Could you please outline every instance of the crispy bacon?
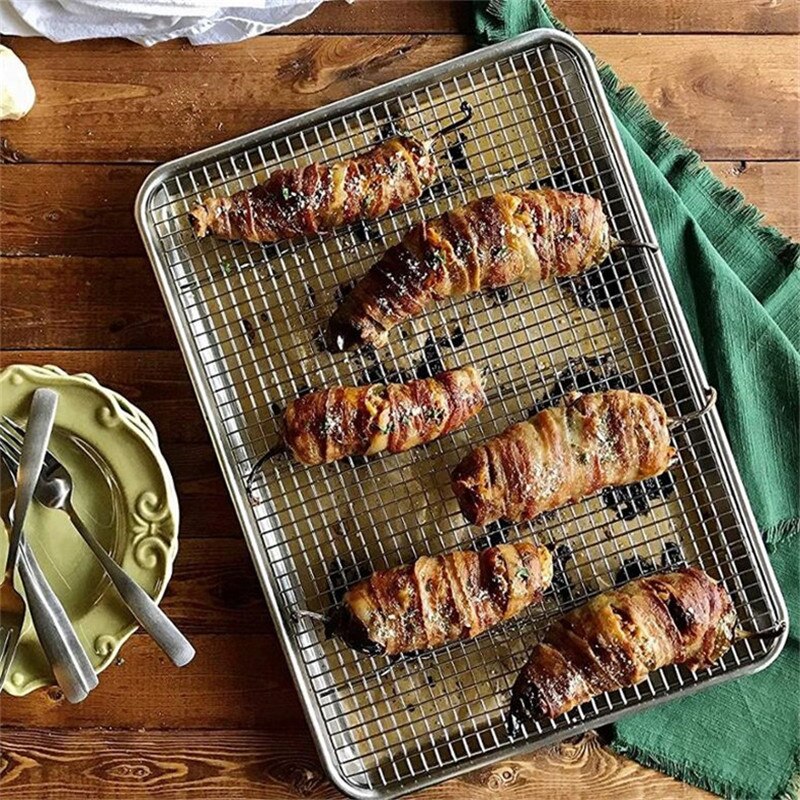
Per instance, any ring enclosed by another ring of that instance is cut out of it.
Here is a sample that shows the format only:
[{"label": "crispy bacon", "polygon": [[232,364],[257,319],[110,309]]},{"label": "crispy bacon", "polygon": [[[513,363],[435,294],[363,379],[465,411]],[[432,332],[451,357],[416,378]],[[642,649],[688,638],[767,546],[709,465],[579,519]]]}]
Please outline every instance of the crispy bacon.
[{"label": "crispy bacon", "polygon": [[667,469],[674,455],[667,424],[667,415],[660,403],[646,395],[620,390],[593,394],[570,393],[562,404],[540,412],[528,421],[512,425],[501,434],[476,448],[461,461],[452,475],[452,486],[462,511],[470,522],[481,525],[500,519],[518,521],[531,519],[544,512],[578,500],[604,487],[625,485],[658,475]]},{"label": "crispy bacon", "polygon": [[395,454],[436,439],[463,425],[483,408],[485,401],[481,376],[477,369],[468,367],[438,374],[432,378],[415,380],[402,384],[375,384],[359,387],[336,387],[307,394],[291,403],[285,413],[283,423],[283,441],[298,460],[309,465],[321,464],[350,456],[375,454],[385,450]]},{"label": "crispy bacon", "polygon": [[708,667],[723,656],[732,644],[737,617],[731,599],[725,590],[700,569],[689,568],[678,572],[637,579],[621,588],[605,592],[564,616],[548,629],[542,641],[535,646],[513,689],[509,725],[513,731],[521,721],[556,717],[605,692],[640,683],[651,672],[667,665],[682,664],[693,670]]},{"label": "crispy bacon", "polygon": [[192,227],[198,238],[210,234],[223,239],[269,243],[324,231],[360,220],[377,218],[420,196],[424,188],[433,182],[438,171],[430,143],[424,143],[410,136],[399,136],[387,140],[360,156],[328,165],[314,163],[304,167],[274,171],[264,183],[227,197],[211,197],[194,207],[189,214]]},{"label": "crispy bacon", "polygon": [[610,251],[609,227],[599,201],[588,196],[546,189],[535,191],[522,190],[485,197],[413,227],[397,245],[389,249],[345,298],[330,321],[327,339],[329,348],[336,351],[367,344],[377,348],[385,344],[392,328],[409,318],[420,314],[435,301],[510,284],[520,280],[536,281],[574,275],[604,260]]},{"label": "crispy bacon", "polygon": [[552,556],[547,548],[528,541],[521,541],[514,544],[504,544],[481,551],[458,551],[434,557],[423,556],[411,564],[378,572],[348,590],[336,617],[334,630],[349,646],[375,654],[395,655],[431,649],[455,641],[475,637],[489,628],[513,617],[532,604],[540,602],[552,579]]}]

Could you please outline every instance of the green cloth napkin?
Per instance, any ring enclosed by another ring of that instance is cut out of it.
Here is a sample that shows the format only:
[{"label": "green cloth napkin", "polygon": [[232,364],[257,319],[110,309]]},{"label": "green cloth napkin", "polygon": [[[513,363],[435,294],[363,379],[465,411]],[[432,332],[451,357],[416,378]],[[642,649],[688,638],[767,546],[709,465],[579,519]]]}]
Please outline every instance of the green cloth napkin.
[{"label": "green cloth napkin", "polygon": [[[721,184],[701,163],[699,156],[654,119],[634,89],[621,87],[611,68],[603,67],[601,79],[710,383],[719,390],[719,410],[793,621],[785,651],[767,670],[630,717],[616,725],[613,746],[639,761],[718,794],[751,800],[789,795],[800,770],[800,564],[797,533],[800,528],[800,247],[773,229],[761,226],[759,210],[745,204],[740,193]],[[476,29],[480,43],[496,42],[538,27],[563,27],[541,0],[492,0],[475,4]]]}]

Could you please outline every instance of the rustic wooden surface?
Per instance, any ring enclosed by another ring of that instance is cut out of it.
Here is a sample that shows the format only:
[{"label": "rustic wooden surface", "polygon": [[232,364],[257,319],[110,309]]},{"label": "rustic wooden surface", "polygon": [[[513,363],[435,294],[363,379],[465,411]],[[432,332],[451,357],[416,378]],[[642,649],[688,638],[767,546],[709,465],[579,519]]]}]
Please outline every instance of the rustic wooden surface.
[{"label": "rustic wooden surface", "polygon": [[[32,39],[10,42],[28,65],[38,91],[39,101],[27,120],[2,125],[0,152],[0,252],[2,320],[0,362],[55,363],[70,371],[89,371],[130,398],[154,418],[178,485],[183,509],[181,550],[164,606],[198,646],[197,661],[181,672],[171,668],[145,635],[135,635],[85,704],[71,708],[56,689],[2,702],[0,788],[5,798],[279,798],[339,796],[323,774],[302,716],[165,312],[130,214],[135,192],[152,164],[258,127],[462,53],[471,46],[468,3],[415,0],[359,0],[350,7],[336,0],[282,32],[238,45],[194,49],[178,42],[149,49],[118,41],[60,45]],[[639,0],[556,0],[553,7],[598,55],[638,88],[661,118],[702,153],[716,173],[762,208],[768,221],[800,236],[800,178],[798,46],[800,0],[655,0],[644,9]],[[590,737],[475,773],[423,793],[425,798],[683,798],[696,800],[707,795],[614,755]]]}]

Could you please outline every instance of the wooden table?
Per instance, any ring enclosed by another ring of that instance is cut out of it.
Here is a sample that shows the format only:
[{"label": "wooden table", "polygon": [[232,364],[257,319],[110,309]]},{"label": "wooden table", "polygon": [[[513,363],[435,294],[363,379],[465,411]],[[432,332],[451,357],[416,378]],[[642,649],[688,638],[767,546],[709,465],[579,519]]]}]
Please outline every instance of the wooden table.
[{"label": "wooden table", "polygon": [[[40,98],[27,120],[2,125],[2,216],[2,362],[54,363],[70,371],[88,371],[138,404],[154,419],[178,484],[183,513],[181,550],[163,606],[196,643],[196,661],[185,670],[174,670],[146,636],[135,634],[87,702],[72,708],[55,689],[2,700],[2,790],[4,798],[274,798],[339,796],[320,768],[155,282],[134,226],[132,208],[137,187],[155,163],[262,126],[455,56],[470,48],[470,5],[456,2],[358,0],[352,7],[336,0],[287,30],[237,45],[194,49],[181,42],[145,49],[121,40],[60,45],[34,39],[10,42],[29,67]],[[554,10],[627,81],[636,85],[660,118],[701,152],[716,173],[764,209],[768,221],[800,236],[800,147],[797,136],[799,0],[659,0],[644,7],[636,0],[558,0]],[[699,798],[705,794],[616,756],[591,737],[489,768],[422,793],[426,798]]]}]

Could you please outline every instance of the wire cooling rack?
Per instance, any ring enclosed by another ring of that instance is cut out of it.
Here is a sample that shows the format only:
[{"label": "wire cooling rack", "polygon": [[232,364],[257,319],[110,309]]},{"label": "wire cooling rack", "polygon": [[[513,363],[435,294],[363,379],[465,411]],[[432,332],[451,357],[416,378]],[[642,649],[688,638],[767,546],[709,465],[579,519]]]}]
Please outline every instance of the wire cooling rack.
[{"label": "wire cooling rack", "polygon": [[[551,186],[601,197],[616,239],[654,240],[589,56],[572,38],[554,32],[536,32],[161,167],[149,177],[136,204],[139,221],[322,759],[338,787],[355,798],[393,796],[612,720],[623,713],[767,665],[783,641],[741,640],[711,669],[694,674],[680,667],[664,668],[636,687],[603,695],[552,722],[529,724],[513,739],[503,726],[511,685],[548,621],[608,587],[653,570],[690,564],[702,567],[732,593],[742,626],[755,632],[776,626],[786,614],[715,412],[675,432],[678,461],[665,476],[626,489],[607,491],[530,524],[482,529],[465,524],[449,487],[449,473],[471,446],[576,388],[589,391],[622,385],[655,395],[674,418],[702,406],[705,382],[660,255],[618,249],[605,265],[576,280],[538,285],[522,285],[444,303],[393,332],[389,345],[377,352],[330,356],[321,346],[321,331],[347,288],[414,222],[491,192],[523,186]],[[396,663],[350,651],[297,609],[326,613],[351,581],[418,556],[524,537],[536,536],[554,547],[557,575],[544,603],[478,638]],[[346,157],[403,128],[424,139],[457,118],[464,99],[473,107],[472,121],[438,145],[441,178],[421,199],[377,221],[352,226],[329,235],[264,246],[192,237],[186,214],[197,199],[253,186],[274,168]],[[277,441],[281,413],[288,401],[313,388],[424,376],[471,363],[489,374],[488,407],[461,431],[411,452],[308,468],[288,460],[271,461],[258,475],[251,504],[243,485],[257,458]]]}]

